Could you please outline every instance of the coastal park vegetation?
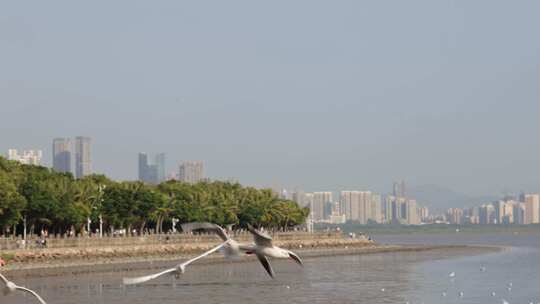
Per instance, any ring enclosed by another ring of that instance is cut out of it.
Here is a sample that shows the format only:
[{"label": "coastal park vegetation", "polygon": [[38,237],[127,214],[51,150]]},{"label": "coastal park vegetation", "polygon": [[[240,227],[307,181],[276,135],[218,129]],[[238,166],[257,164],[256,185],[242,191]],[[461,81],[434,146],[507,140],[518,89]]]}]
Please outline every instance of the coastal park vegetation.
[{"label": "coastal park vegetation", "polygon": [[249,224],[275,230],[285,230],[304,223],[309,213],[309,209],[298,206],[295,202],[278,198],[271,190],[242,186],[237,183],[217,181],[208,181],[190,184],[172,180],[156,185],[147,184],[137,181],[116,182],[103,175],[91,175],[76,180],[71,173],[60,173],[43,166],[26,165],[0,157],[0,232],[4,235],[21,235],[26,226],[29,233],[63,235],[86,234],[88,230],[97,231],[101,227],[101,233],[113,233],[122,229],[126,234],[150,232],[161,233],[171,230],[176,223],[199,221],[211,222],[224,226],[245,227]]}]

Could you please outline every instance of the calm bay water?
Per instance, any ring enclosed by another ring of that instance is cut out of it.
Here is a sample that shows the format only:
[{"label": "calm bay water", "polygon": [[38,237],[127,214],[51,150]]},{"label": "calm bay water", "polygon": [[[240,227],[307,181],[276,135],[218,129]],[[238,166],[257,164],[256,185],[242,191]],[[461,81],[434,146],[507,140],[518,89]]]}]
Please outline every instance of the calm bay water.
[{"label": "calm bay water", "polygon": [[[149,273],[142,271],[75,275],[41,278],[18,278],[17,282],[35,289],[50,303],[101,303],[105,304],[168,303],[404,303],[503,303],[503,299],[511,303],[540,303],[540,292],[538,286],[540,275],[540,236],[500,235],[457,235],[375,236],[380,243],[407,244],[478,244],[511,246],[511,250],[474,256],[456,255],[455,251],[441,251],[398,253],[312,258],[305,259],[305,267],[301,268],[289,261],[273,260],[272,264],[277,275],[275,280],[271,280],[257,262],[204,265],[192,265],[180,279],[162,278],[143,285],[125,287],[120,283],[123,276],[135,276]],[[35,303],[34,299],[18,295],[0,296],[0,303]],[[450,272],[456,272],[454,280],[448,276]]]}]

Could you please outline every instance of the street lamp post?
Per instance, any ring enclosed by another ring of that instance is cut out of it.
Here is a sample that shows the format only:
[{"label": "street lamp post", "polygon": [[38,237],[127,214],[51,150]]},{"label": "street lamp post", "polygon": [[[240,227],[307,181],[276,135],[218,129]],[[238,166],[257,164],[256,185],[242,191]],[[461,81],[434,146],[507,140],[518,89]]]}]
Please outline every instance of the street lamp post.
[{"label": "street lamp post", "polygon": [[24,246],[26,249],[27,235],[27,219],[26,214],[23,219],[24,228],[23,233]]},{"label": "street lamp post", "polygon": [[87,231],[89,237],[91,233],[91,226],[90,226],[92,222],[89,216],[87,219]]},{"label": "street lamp post", "polygon": [[99,223],[100,227],[99,230],[100,238],[104,237],[103,236],[103,219],[101,213],[99,216]]},{"label": "street lamp post", "polygon": [[100,211],[99,218],[99,237],[102,238],[103,236],[103,221],[102,212],[103,194],[103,190],[105,190],[106,186],[107,185],[99,185],[98,188],[99,195],[98,198],[99,207]]}]

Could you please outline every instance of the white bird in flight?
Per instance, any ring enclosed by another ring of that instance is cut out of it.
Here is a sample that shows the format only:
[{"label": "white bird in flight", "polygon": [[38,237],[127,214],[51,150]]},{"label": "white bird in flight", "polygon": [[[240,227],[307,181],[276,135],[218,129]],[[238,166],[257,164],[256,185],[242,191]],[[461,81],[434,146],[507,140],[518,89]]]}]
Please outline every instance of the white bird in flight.
[{"label": "white bird in flight", "polygon": [[272,243],[272,238],[268,235],[254,228],[250,225],[248,225],[248,229],[253,235],[255,244],[250,246],[241,246],[241,249],[245,250],[246,254],[255,254],[269,275],[273,278],[274,274],[273,270],[267,258],[270,257],[280,259],[291,259],[301,266],[303,265],[302,261],[299,256],[292,251],[275,246]]},{"label": "white bird in flight", "polygon": [[254,244],[242,244],[230,238],[223,228],[216,224],[210,223],[195,223],[182,224],[183,230],[198,230],[216,233],[226,244],[223,248],[226,257],[239,257],[241,252],[248,254],[255,254],[269,275],[274,279],[274,272],[267,258],[268,257],[280,259],[291,259],[302,266],[303,264],[299,256],[292,251],[275,246],[272,243],[272,238],[268,235],[248,225],[248,231],[254,236]]},{"label": "white bird in flight", "polygon": [[155,274],[145,276],[132,278],[124,278],[122,282],[126,285],[130,285],[143,283],[157,278],[164,275],[169,274],[175,274],[177,277],[185,272],[185,267],[194,262],[217,251],[227,244],[225,242],[207,251],[202,254],[183,263],[179,264],[175,267],[163,271]]},{"label": "white bird in flight", "polygon": [[5,284],[6,285],[3,291],[4,295],[6,295],[17,290],[23,291],[28,293],[32,295],[42,304],[46,304],[46,302],[34,291],[24,287],[16,285],[16,284],[10,281],[4,276],[0,273],[0,278]]},{"label": "white bird in flight", "polygon": [[455,272],[451,272],[449,275],[450,278],[454,278],[456,275],[456,273]]}]

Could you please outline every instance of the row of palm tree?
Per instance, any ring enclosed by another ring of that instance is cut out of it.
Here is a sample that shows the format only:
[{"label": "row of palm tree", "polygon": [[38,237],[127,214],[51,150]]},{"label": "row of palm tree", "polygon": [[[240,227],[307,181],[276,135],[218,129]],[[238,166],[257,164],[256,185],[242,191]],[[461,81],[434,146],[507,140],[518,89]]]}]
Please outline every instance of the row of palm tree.
[{"label": "row of palm tree", "polygon": [[45,231],[56,234],[77,233],[87,233],[88,228],[95,233],[102,226],[102,232],[113,232],[120,229],[131,233],[134,229],[138,234],[147,231],[164,232],[173,229],[173,218],[180,223],[195,221],[207,221],[226,226],[233,225],[244,227],[249,224],[275,229],[286,229],[304,223],[309,212],[308,208],[301,208],[294,202],[278,198],[271,190],[244,187],[237,183],[223,182],[219,181],[190,184],[172,180],[156,185],[151,185],[136,181],[116,182],[102,175],[90,175],[78,180],[68,173],[59,173],[45,167],[20,164],[0,157],[0,226],[3,234],[20,234],[25,223],[29,228],[29,232],[38,233]]}]

